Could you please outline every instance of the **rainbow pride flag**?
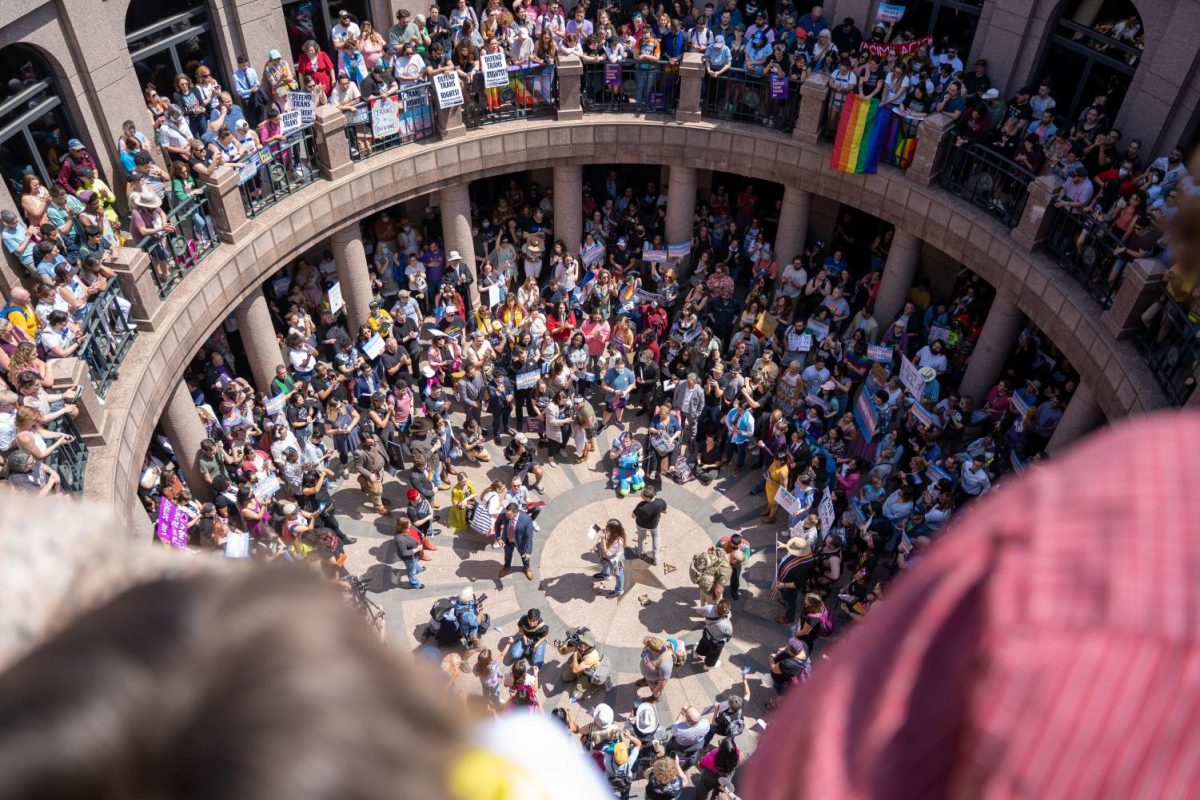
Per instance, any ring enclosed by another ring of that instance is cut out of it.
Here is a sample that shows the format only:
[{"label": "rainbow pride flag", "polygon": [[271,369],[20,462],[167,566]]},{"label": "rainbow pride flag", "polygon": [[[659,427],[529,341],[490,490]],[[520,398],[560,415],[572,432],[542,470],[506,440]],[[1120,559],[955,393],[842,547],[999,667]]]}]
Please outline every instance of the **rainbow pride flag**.
[{"label": "rainbow pride flag", "polygon": [[886,125],[880,125],[881,119],[885,124],[888,116],[880,114],[878,98],[867,99],[855,94],[847,94],[844,99],[830,164],[831,168],[842,172],[873,174],[877,172],[881,145],[886,135]]}]

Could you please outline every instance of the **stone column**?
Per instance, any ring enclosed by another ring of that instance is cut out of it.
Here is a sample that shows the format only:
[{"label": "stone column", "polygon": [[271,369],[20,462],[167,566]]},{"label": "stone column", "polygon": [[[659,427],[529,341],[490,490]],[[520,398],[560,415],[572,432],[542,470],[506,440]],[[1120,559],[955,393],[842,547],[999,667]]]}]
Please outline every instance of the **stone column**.
[{"label": "stone column", "polygon": [[553,193],[554,217],[553,223],[555,238],[565,242],[568,251],[577,254],[581,245],[583,224],[582,215],[582,171],[579,165],[563,165],[554,167]]},{"label": "stone column", "polygon": [[270,394],[271,383],[275,376],[275,367],[283,363],[278,339],[262,289],[256,287],[244,300],[235,307],[235,318],[256,387],[261,391]]},{"label": "stone column", "polygon": [[581,95],[581,87],[583,76],[582,61],[575,55],[560,58],[557,67],[558,93],[558,106],[555,118],[560,121],[578,120],[582,118]]},{"label": "stone column", "polygon": [[[697,174],[695,169],[678,165],[672,165],[669,172],[669,182],[665,231],[668,245],[673,243],[692,242],[697,188]],[[690,265],[690,254],[684,263]],[[683,269],[680,278],[689,270]]]},{"label": "stone column", "polygon": [[[440,139],[444,140],[462,137],[467,133],[463,120],[463,105],[437,110],[437,127]],[[436,104],[436,97],[433,102]]]},{"label": "stone column", "polygon": [[1057,453],[1104,423],[1106,418],[1093,393],[1086,384],[1080,383],[1067,405],[1064,412],[1047,445],[1046,452],[1050,454]]},{"label": "stone column", "polygon": [[953,121],[941,114],[933,114],[921,120],[918,126],[917,146],[911,163],[905,173],[909,179],[921,185],[930,186],[940,175],[942,165],[945,159],[946,150],[950,145],[948,141],[953,128]]},{"label": "stone column", "polygon": [[882,276],[880,287],[876,299],[873,317],[881,331],[891,324],[896,316],[902,309],[907,298],[917,271],[921,241],[915,236],[897,227]]},{"label": "stone column", "polygon": [[1036,179],[1029,185],[1027,201],[1017,227],[1012,230],[1011,237],[1016,245],[1031,252],[1039,247],[1049,235],[1055,212],[1051,204],[1063,186],[1061,179],[1053,175],[1045,175]]},{"label": "stone column", "polygon": [[796,123],[791,137],[807,145],[816,145],[820,138],[824,123],[825,111],[825,100],[828,93],[828,75],[818,73],[810,76],[800,87],[801,97]]},{"label": "stone column", "polygon": [[73,421],[83,443],[89,447],[102,446],[105,442],[103,434],[105,408],[95,392],[89,377],[88,366],[81,358],[72,358],[51,359],[47,364],[52,383],[49,391],[55,393],[72,391],[78,386],[81,391],[75,403],[79,413]]},{"label": "stone column", "polygon": [[161,297],[148,254],[139,248],[129,247],[119,247],[117,251],[117,259],[104,263],[116,273],[116,278],[126,299],[131,303],[130,315],[139,328],[148,331],[154,330],[153,319],[162,302]]},{"label": "stone column", "polygon": [[1115,339],[1128,339],[1143,328],[1141,318],[1154,301],[1161,297],[1167,269],[1158,259],[1139,259],[1127,264],[1123,272],[1121,284],[1111,307],[1102,314],[1102,322]]},{"label": "stone column", "polygon": [[195,499],[204,502],[211,500],[212,493],[199,468],[197,459],[201,443],[207,436],[185,382],[180,382],[173,392],[161,417],[161,424],[181,467],[182,473]]},{"label": "stone column", "polygon": [[200,180],[205,189],[210,211],[219,239],[225,243],[235,243],[244,236],[250,226],[238,181],[238,173],[230,166],[224,164]]},{"label": "stone column", "polygon": [[353,171],[354,165],[350,157],[349,143],[345,131],[346,119],[345,114],[335,106],[327,104],[315,110],[314,125],[314,136],[318,161],[322,175],[326,180],[336,180]]},{"label": "stone column", "polygon": [[812,197],[812,193],[787,185],[781,207],[778,230],[774,248],[775,258],[781,269],[804,251]]},{"label": "stone column", "polygon": [[993,301],[978,341],[972,353],[960,385],[960,394],[969,395],[976,400],[978,408],[990,389],[997,381],[1003,372],[1006,360],[1016,342],[1024,322],[1024,317],[1012,296],[1006,292],[999,292]]},{"label": "stone column", "polygon": [[445,251],[457,250],[461,256],[463,263],[474,271],[476,263],[471,226],[471,215],[469,191],[469,182],[464,181],[438,190]]},{"label": "stone column", "polygon": [[684,54],[679,70],[680,86],[680,93],[675,117],[678,122],[699,122],[701,118],[700,105],[701,89],[705,71],[701,54],[688,52]]},{"label": "stone column", "polygon": [[361,235],[361,231],[357,223],[352,223],[331,236],[331,245],[336,263],[338,279],[345,304],[348,328],[352,336],[357,329],[366,322],[369,312],[369,305],[373,295],[368,263]]},{"label": "stone column", "polygon": [[[248,56],[252,65],[265,64],[269,50],[277,48],[283,52],[290,50],[286,24],[281,5],[277,0],[233,0],[229,3],[232,13],[231,22],[235,24],[244,55]],[[236,69],[236,63],[231,60],[231,70]]]}]

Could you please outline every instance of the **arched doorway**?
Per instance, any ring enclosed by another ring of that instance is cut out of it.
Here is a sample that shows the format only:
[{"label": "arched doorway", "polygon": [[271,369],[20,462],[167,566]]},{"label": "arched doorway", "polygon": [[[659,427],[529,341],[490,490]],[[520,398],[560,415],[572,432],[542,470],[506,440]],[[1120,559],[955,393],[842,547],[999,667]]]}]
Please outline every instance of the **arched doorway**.
[{"label": "arched doorway", "polygon": [[1124,99],[1140,62],[1144,33],[1140,16],[1131,0],[1072,0],[1063,6],[1043,55],[1035,78],[1040,81],[1050,79],[1057,104],[1057,114],[1071,123],[1099,97],[1103,96],[1106,114],[1114,119]]},{"label": "arched doorway", "polygon": [[0,165],[6,185],[15,198],[19,194],[22,177],[28,173],[38,175],[44,184],[51,184],[58,174],[59,160],[66,152],[68,140],[76,135],[52,69],[36,48],[14,43],[0,50]]},{"label": "arched doorway", "polygon": [[952,47],[957,49],[957,56],[966,65],[978,26],[984,0],[915,0],[905,12],[904,16],[896,26],[897,30],[906,30],[916,37],[928,35],[933,37],[935,49],[940,52]]},{"label": "arched doorway", "polygon": [[232,87],[228,75],[217,54],[210,15],[205,0],[132,0],[126,16],[126,41],[141,87],[153,83],[161,95],[169,97],[173,91],[174,76],[182,73],[194,78],[196,66],[206,65],[223,87]]}]

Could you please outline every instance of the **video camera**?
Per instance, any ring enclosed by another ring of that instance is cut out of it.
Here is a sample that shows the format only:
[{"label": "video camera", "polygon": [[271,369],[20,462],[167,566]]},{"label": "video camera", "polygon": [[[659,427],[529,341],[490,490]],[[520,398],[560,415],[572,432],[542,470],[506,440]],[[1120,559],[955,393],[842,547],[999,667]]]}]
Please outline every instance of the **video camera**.
[{"label": "video camera", "polygon": [[590,633],[587,627],[582,626],[568,629],[564,639],[560,640],[554,640],[553,645],[561,651],[591,649],[590,645],[582,639],[583,634]]}]

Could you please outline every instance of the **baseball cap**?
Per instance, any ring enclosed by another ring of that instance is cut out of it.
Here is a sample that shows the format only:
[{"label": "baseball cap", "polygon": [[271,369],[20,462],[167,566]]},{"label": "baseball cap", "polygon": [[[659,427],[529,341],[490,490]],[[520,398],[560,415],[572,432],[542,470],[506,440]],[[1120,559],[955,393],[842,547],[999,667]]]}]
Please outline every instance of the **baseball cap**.
[{"label": "baseball cap", "polygon": [[999,98],[999,92],[994,88],[990,88],[982,96],[984,100],[994,100]]},{"label": "baseball cap", "polygon": [[80,140],[76,138],[71,138],[68,142],[68,148],[73,150],[76,149],[82,149],[84,146]]},{"label": "baseball cap", "polygon": [[277,60],[282,57],[280,51],[277,49],[271,49],[268,53],[268,60]]},{"label": "baseball cap", "polygon": [[410,488],[407,492],[407,499],[411,501],[418,499],[420,495],[418,491],[414,488]]}]

